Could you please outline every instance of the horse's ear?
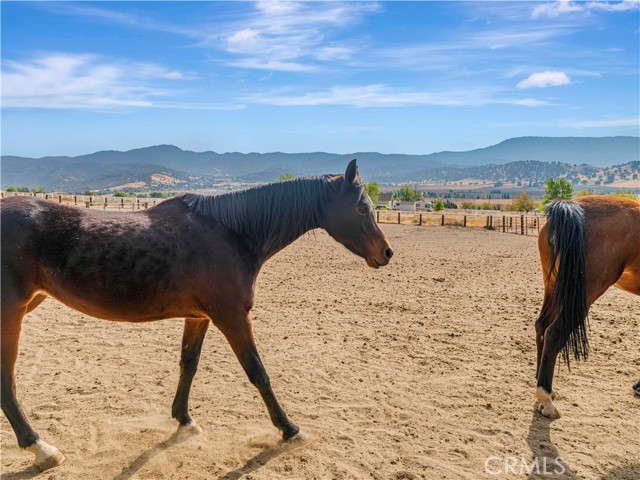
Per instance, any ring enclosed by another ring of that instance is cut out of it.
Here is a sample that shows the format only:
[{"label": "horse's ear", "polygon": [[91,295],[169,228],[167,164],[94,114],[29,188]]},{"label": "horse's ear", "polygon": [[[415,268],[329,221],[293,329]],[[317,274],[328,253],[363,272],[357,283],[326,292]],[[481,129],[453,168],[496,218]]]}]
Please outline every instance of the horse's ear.
[{"label": "horse's ear", "polygon": [[359,178],[358,173],[358,168],[356,164],[356,159],[353,159],[348,165],[345,174],[345,184],[355,184],[357,179]]}]

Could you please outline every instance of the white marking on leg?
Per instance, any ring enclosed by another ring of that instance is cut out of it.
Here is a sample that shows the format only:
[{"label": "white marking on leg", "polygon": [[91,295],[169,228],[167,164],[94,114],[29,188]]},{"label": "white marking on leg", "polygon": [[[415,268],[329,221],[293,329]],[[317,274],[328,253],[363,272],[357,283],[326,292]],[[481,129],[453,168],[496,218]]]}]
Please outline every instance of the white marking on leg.
[{"label": "white marking on leg", "polygon": [[547,392],[543,387],[537,387],[535,396],[539,404],[538,410],[543,416],[554,419],[561,417],[558,411],[555,407],[552,401],[552,395]]},{"label": "white marking on leg", "polygon": [[34,464],[37,467],[42,470],[46,470],[59,465],[63,463],[65,459],[64,455],[55,447],[39,439],[34,444],[24,448],[35,455]]},{"label": "white marking on leg", "polygon": [[195,421],[191,420],[192,421],[184,425],[179,425],[178,429],[176,434],[180,436],[186,436],[197,435],[202,433],[202,429]]}]

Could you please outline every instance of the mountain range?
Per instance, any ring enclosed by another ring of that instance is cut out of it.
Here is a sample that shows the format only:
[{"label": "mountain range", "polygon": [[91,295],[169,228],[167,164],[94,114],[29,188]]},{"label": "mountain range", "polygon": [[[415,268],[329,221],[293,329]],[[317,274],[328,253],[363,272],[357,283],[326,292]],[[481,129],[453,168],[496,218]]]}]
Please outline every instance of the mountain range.
[{"label": "mountain range", "polygon": [[445,151],[423,155],[385,154],[374,152],[359,152],[340,154],[322,152],[306,153],[239,153],[193,152],[170,145],[153,146],[126,151],[104,151],[72,157],[60,156],[33,158],[5,155],[1,159],[1,184],[3,189],[11,185],[42,186],[48,191],[76,192],[85,190],[128,189],[132,190],[206,188],[216,184],[235,182],[247,183],[276,181],[282,173],[292,173],[295,177],[342,172],[349,160],[357,157],[361,175],[365,180],[383,183],[414,182],[452,182],[471,179],[529,184],[538,183],[551,176],[566,176],[581,184],[611,183],[618,179],[632,181],[640,160],[640,137],[520,137],[506,140],[493,146],[462,152]]}]

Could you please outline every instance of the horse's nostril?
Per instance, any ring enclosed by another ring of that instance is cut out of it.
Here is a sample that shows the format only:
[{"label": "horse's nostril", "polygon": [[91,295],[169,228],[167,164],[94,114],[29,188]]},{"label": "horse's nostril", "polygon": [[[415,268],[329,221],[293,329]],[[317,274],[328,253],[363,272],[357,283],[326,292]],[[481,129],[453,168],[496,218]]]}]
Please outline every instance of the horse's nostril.
[{"label": "horse's nostril", "polygon": [[393,252],[391,248],[386,248],[384,252],[385,259],[388,260],[393,256]]}]

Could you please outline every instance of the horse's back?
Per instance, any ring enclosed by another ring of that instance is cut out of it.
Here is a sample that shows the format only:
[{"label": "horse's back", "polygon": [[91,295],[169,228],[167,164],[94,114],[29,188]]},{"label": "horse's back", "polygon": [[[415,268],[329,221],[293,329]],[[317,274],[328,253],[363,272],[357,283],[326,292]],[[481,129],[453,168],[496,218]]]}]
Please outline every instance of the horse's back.
[{"label": "horse's back", "polygon": [[[623,277],[626,279],[625,284],[632,282],[632,288],[640,293],[640,202],[622,197],[595,195],[580,197],[570,201],[582,207],[584,223],[584,241],[587,272],[598,272],[598,276],[603,278],[603,282],[613,284]],[[545,283],[548,277],[552,256],[552,247],[549,237],[549,227],[546,223],[540,231],[538,245]]]}]

